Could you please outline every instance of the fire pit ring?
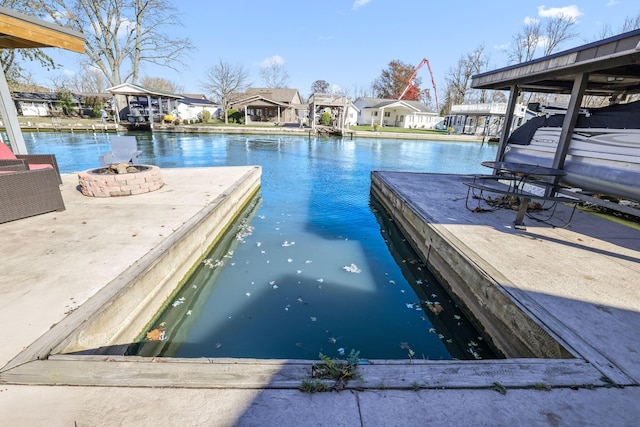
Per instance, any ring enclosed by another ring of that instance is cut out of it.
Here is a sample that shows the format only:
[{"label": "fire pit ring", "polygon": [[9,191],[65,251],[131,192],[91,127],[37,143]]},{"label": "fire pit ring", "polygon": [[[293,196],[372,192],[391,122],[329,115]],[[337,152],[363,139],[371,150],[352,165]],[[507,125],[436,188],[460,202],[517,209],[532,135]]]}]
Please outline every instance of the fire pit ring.
[{"label": "fire pit ring", "polygon": [[91,169],[78,173],[79,183],[79,189],[83,195],[93,197],[113,197],[126,196],[147,193],[160,189],[163,185],[162,175],[159,167],[151,165],[118,165],[130,167],[126,172],[121,168],[122,173],[107,173],[112,167],[106,167]]}]

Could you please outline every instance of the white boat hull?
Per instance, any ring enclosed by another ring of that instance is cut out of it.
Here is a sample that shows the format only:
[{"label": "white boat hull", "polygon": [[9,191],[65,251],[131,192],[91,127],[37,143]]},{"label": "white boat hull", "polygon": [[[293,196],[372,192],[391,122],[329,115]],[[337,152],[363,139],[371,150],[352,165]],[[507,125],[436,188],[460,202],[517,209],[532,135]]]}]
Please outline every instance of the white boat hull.
[{"label": "white boat hull", "polygon": [[[567,175],[562,178],[561,182],[594,193],[601,193],[640,202],[640,129],[579,128],[575,128],[564,165]],[[556,127],[539,127],[528,145],[508,144],[504,157],[504,161],[533,164],[551,167],[557,147],[561,129]]]}]

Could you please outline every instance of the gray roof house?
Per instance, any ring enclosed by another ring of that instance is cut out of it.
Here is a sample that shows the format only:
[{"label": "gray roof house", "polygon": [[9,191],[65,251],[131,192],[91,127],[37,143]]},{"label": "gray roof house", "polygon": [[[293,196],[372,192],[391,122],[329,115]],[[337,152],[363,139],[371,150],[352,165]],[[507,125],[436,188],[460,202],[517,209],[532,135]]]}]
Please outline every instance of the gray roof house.
[{"label": "gray roof house", "polygon": [[438,114],[419,102],[415,101],[401,100],[385,98],[378,98],[360,97],[354,102],[355,106],[359,109],[357,121],[358,125],[372,125],[389,126],[407,128],[419,128],[430,129],[443,120]]},{"label": "gray roof house", "polygon": [[202,118],[202,113],[207,110],[210,113],[212,118],[217,118],[220,113],[221,107],[219,104],[209,100],[204,95],[198,94],[184,94],[182,99],[179,100],[177,104],[177,110],[181,119],[186,120],[196,120]]},{"label": "gray roof house", "polygon": [[308,107],[302,103],[302,99],[297,89],[282,88],[249,88],[246,92],[238,97],[231,105],[231,107],[240,111],[244,111],[246,125],[255,122],[290,123],[299,123],[302,117],[305,116]]}]

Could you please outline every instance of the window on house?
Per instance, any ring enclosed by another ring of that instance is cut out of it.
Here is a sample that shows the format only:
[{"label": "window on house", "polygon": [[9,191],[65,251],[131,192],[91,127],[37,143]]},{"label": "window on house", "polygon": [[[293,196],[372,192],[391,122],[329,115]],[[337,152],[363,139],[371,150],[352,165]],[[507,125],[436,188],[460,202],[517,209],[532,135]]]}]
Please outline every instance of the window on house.
[{"label": "window on house", "polygon": [[377,116],[376,117],[378,116],[378,112],[376,110],[374,113],[373,111],[373,116]]},{"label": "window on house", "polygon": [[390,112],[385,112],[384,115],[384,117],[390,117]]}]

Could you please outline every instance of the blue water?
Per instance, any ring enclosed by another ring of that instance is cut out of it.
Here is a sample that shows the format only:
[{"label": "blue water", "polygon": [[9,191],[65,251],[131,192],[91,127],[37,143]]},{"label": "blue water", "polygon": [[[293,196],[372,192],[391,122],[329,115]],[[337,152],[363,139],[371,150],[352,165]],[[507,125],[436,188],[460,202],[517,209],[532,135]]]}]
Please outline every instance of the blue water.
[{"label": "blue water", "polygon": [[[157,318],[150,331],[163,332],[166,341],[154,343],[154,355],[185,357],[239,357],[317,359],[319,352],[334,358],[355,349],[368,359],[428,358],[439,359],[484,357],[488,351],[453,300],[446,295],[407,245],[382,210],[369,197],[371,170],[393,170],[448,173],[482,173],[481,161],[495,158],[496,146],[478,143],[372,139],[323,139],[300,136],[264,136],[169,134],[157,133],[136,133],[141,154],[139,162],[169,168],[233,165],[260,165],[263,169],[261,194],[221,249],[209,256],[210,264],[201,266],[187,286],[195,291],[179,294]],[[70,172],[96,167],[99,154],[108,150],[108,134],[25,134],[29,153],[55,153],[62,172]]]}]

